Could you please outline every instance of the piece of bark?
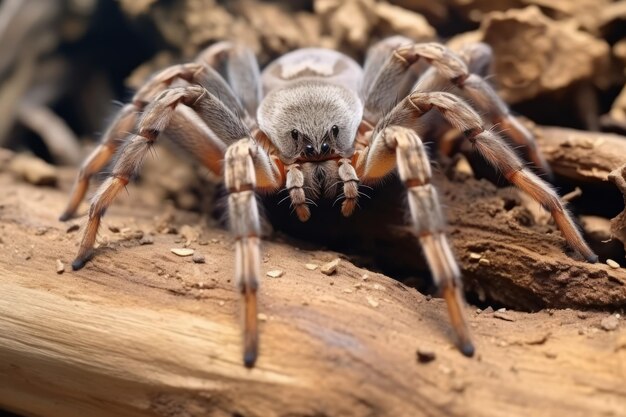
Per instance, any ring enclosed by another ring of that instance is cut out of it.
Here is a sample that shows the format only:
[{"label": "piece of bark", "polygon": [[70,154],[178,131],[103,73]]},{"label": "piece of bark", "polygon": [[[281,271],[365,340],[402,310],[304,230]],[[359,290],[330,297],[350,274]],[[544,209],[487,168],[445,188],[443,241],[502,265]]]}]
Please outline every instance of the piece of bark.
[{"label": "piece of bark", "polygon": [[15,176],[35,185],[47,185],[51,186],[56,185],[58,177],[57,168],[32,155],[26,154],[19,154],[11,160],[8,168]]},{"label": "piece of bark", "polygon": [[[477,181],[473,179],[450,182],[442,178],[436,181],[441,193],[449,225],[449,231],[456,256],[460,264],[467,290],[486,300],[497,302],[505,306],[532,311],[547,307],[564,308],[605,308],[610,305],[619,308],[626,306],[626,269],[611,269],[607,264],[589,264],[569,248],[556,227],[548,221],[536,222],[525,204],[538,205],[533,201],[529,203],[522,196],[522,192],[515,188],[498,189],[486,180]],[[489,264],[477,262],[474,253],[488,260]]]},{"label": "piece of bark", "polygon": [[555,173],[576,181],[588,183],[595,183],[606,182],[610,173],[621,166],[626,160],[626,137],[620,135],[581,131],[557,127],[536,127],[532,129],[536,136],[539,147]]},{"label": "piece of bark", "polygon": [[[469,36],[474,41],[485,42],[491,46],[494,53],[493,69],[500,95],[507,103],[516,103],[536,97],[541,94],[560,91],[577,82],[588,80],[604,85],[608,68],[610,49],[607,42],[582,31],[571,22],[554,20],[546,16],[535,6],[530,6],[523,9],[513,9],[502,12],[491,12],[485,16],[478,31],[461,34],[460,38],[467,40]],[[460,44],[460,39],[452,39],[450,43],[456,47]]]},{"label": "piece of bark", "polygon": [[[612,235],[621,241],[624,245],[624,249],[626,250],[626,209],[611,220],[611,231]],[[624,204],[626,207],[626,163],[619,168],[610,173],[609,180],[616,185],[623,195],[624,197]]]},{"label": "piece of bark", "polygon": [[[0,408],[26,415],[48,417],[162,416],[239,415],[248,417],[325,416],[501,416],[504,409],[508,417],[567,415],[573,417],[620,414],[624,391],[621,358],[626,341],[623,327],[580,337],[577,329],[598,326],[605,313],[588,313],[582,322],[573,311],[555,311],[553,315],[506,312],[516,321],[507,322],[467,312],[477,347],[477,358],[464,358],[453,346],[444,300],[429,299],[383,275],[363,270],[346,261],[331,287],[326,276],[300,267],[312,258],[334,256],[324,252],[295,250],[290,245],[267,242],[263,252],[287,270],[289,279],[263,280],[260,289],[260,312],[268,319],[261,322],[261,352],[256,368],[249,370],[241,366],[240,296],[232,282],[232,239],[223,245],[213,245],[205,267],[167,254],[176,236],[160,234],[150,247],[127,241],[98,249],[95,258],[81,271],[57,275],[51,266],[59,255],[72,256],[78,236],[68,236],[55,218],[65,205],[65,192],[43,188],[40,202],[25,198],[38,189],[26,184],[14,184],[6,174],[0,174],[0,185],[7,193],[0,216],[2,235],[0,266],[0,332],[0,378],[11,383],[0,384]],[[138,204],[142,187],[131,187],[131,197],[121,196],[106,217],[119,225],[133,216],[139,228],[149,229],[162,206]],[[438,356],[432,364],[417,364],[414,352],[425,344]],[[201,221],[198,215],[176,211],[176,227]],[[523,341],[541,339],[549,332],[552,336],[540,345],[528,345]],[[34,247],[38,255],[27,261],[20,254]],[[221,237],[222,229],[205,229],[203,235]],[[45,225],[50,230],[40,237],[32,231]],[[376,308],[367,301],[370,296],[376,298]],[[582,390],[603,395],[578,395]],[[68,174],[66,188],[72,183]]]}]

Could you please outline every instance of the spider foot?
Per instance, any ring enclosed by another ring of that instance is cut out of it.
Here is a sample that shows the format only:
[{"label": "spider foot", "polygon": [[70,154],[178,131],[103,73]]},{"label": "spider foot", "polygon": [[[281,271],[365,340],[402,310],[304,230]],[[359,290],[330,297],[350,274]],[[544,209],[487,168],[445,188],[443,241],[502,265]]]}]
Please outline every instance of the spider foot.
[{"label": "spider foot", "polygon": [[89,252],[80,255],[76,257],[74,261],[72,263],[72,269],[75,271],[82,269],[86,264],[92,257],[93,255],[93,251],[89,251]]}]

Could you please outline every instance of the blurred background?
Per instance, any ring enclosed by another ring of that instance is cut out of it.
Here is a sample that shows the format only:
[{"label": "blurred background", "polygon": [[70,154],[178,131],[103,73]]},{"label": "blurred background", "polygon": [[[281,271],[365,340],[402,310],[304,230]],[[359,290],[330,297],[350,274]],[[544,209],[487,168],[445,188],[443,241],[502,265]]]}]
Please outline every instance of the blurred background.
[{"label": "blurred background", "polygon": [[27,150],[53,164],[77,165],[84,154],[83,145],[95,141],[116,109],[115,103],[129,99],[133,90],[153,71],[172,63],[191,59],[202,48],[217,40],[234,38],[247,43],[257,51],[262,64],[284,52],[303,46],[326,46],[342,50],[361,60],[367,47],[381,37],[399,34],[418,40],[444,39],[454,46],[463,42],[480,40],[489,43],[495,50],[493,82],[513,109],[538,123],[571,127],[588,130],[624,132],[626,124],[626,92],[623,88],[626,57],[626,1],[596,0],[448,0],[435,2],[428,0],[331,0],[267,1],[245,0],[2,0],[0,8],[0,146],[18,151]]}]

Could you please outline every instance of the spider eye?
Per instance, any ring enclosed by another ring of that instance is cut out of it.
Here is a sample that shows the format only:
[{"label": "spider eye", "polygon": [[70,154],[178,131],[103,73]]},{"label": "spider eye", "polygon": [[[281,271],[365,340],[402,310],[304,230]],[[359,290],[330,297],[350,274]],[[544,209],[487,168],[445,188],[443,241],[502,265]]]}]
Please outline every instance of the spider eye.
[{"label": "spider eye", "polygon": [[298,140],[299,136],[299,131],[297,129],[293,129],[291,132],[291,135],[294,140]]},{"label": "spider eye", "polygon": [[339,127],[337,125],[333,125],[331,129],[334,139],[335,137],[336,139],[339,133]]}]

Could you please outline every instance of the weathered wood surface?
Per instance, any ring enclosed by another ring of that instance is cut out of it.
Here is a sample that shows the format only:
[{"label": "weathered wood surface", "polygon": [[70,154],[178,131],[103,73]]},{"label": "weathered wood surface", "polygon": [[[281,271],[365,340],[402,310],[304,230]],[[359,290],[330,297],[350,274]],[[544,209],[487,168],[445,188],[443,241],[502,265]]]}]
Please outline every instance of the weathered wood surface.
[{"label": "weathered wood surface", "polygon": [[574,180],[584,182],[606,182],[610,173],[626,162],[626,137],[615,134],[586,132],[556,127],[535,127],[534,131],[542,151],[555,173]]},{"label": "weathered wood surface", "polygon": [[[296,250],[283,243],[266,243],[263,270],[282,269],[286,274],[278,279],[264,277],[261,290],[262,336],[261,355],[256,368],[248,371],[241,364],[238,297],[231,284],[232,242],[221,229],[202,226],[203,245],[193,241],[192,246],[207,256],[205,265],[172,254],[169,248],[182,246],[175,234],[155,234],[152,245],[140,245],[138,241],[110,231],[107,226],[121,226],[147,233],[156,228],[155,216],[165,213],[163,207],[137,205],[138,187],[116,204],[105,220],[101,238],[110,242],[86,268],[78,272],[56,273],[56,258],[69,265],[79,237],[56,219],[64,204],[65,191],[27,186],[0,172],[0,252],[0,407],[30,416],[395,416],[622,416],[626,402],[626,332],[623,322],[613,331],[602,330],[600,323],[610,312],[544,311],[533,314],[514,312],[477,314],[472,307],[467,309],[478,350],[477,357],[468,360],[454,349],[443,301],[426,297],[386,276],[365,271],[344,260],[332,278],[304,268],[305,262],[321,264],[336,256],[329,252]],[[172,227],[203,224],[196,215],[176,211]],[[437,359],[425,365],[415,361],[417,348],[433,349]],[[502,267],[493,256],[491,269]],[[456,243],[461,225],[451,234]],[[559,278],[547,273],[540,281]],[[615,275],[606,265],[594,266]],[[505,245],[506,236],[497,238]]]}]

